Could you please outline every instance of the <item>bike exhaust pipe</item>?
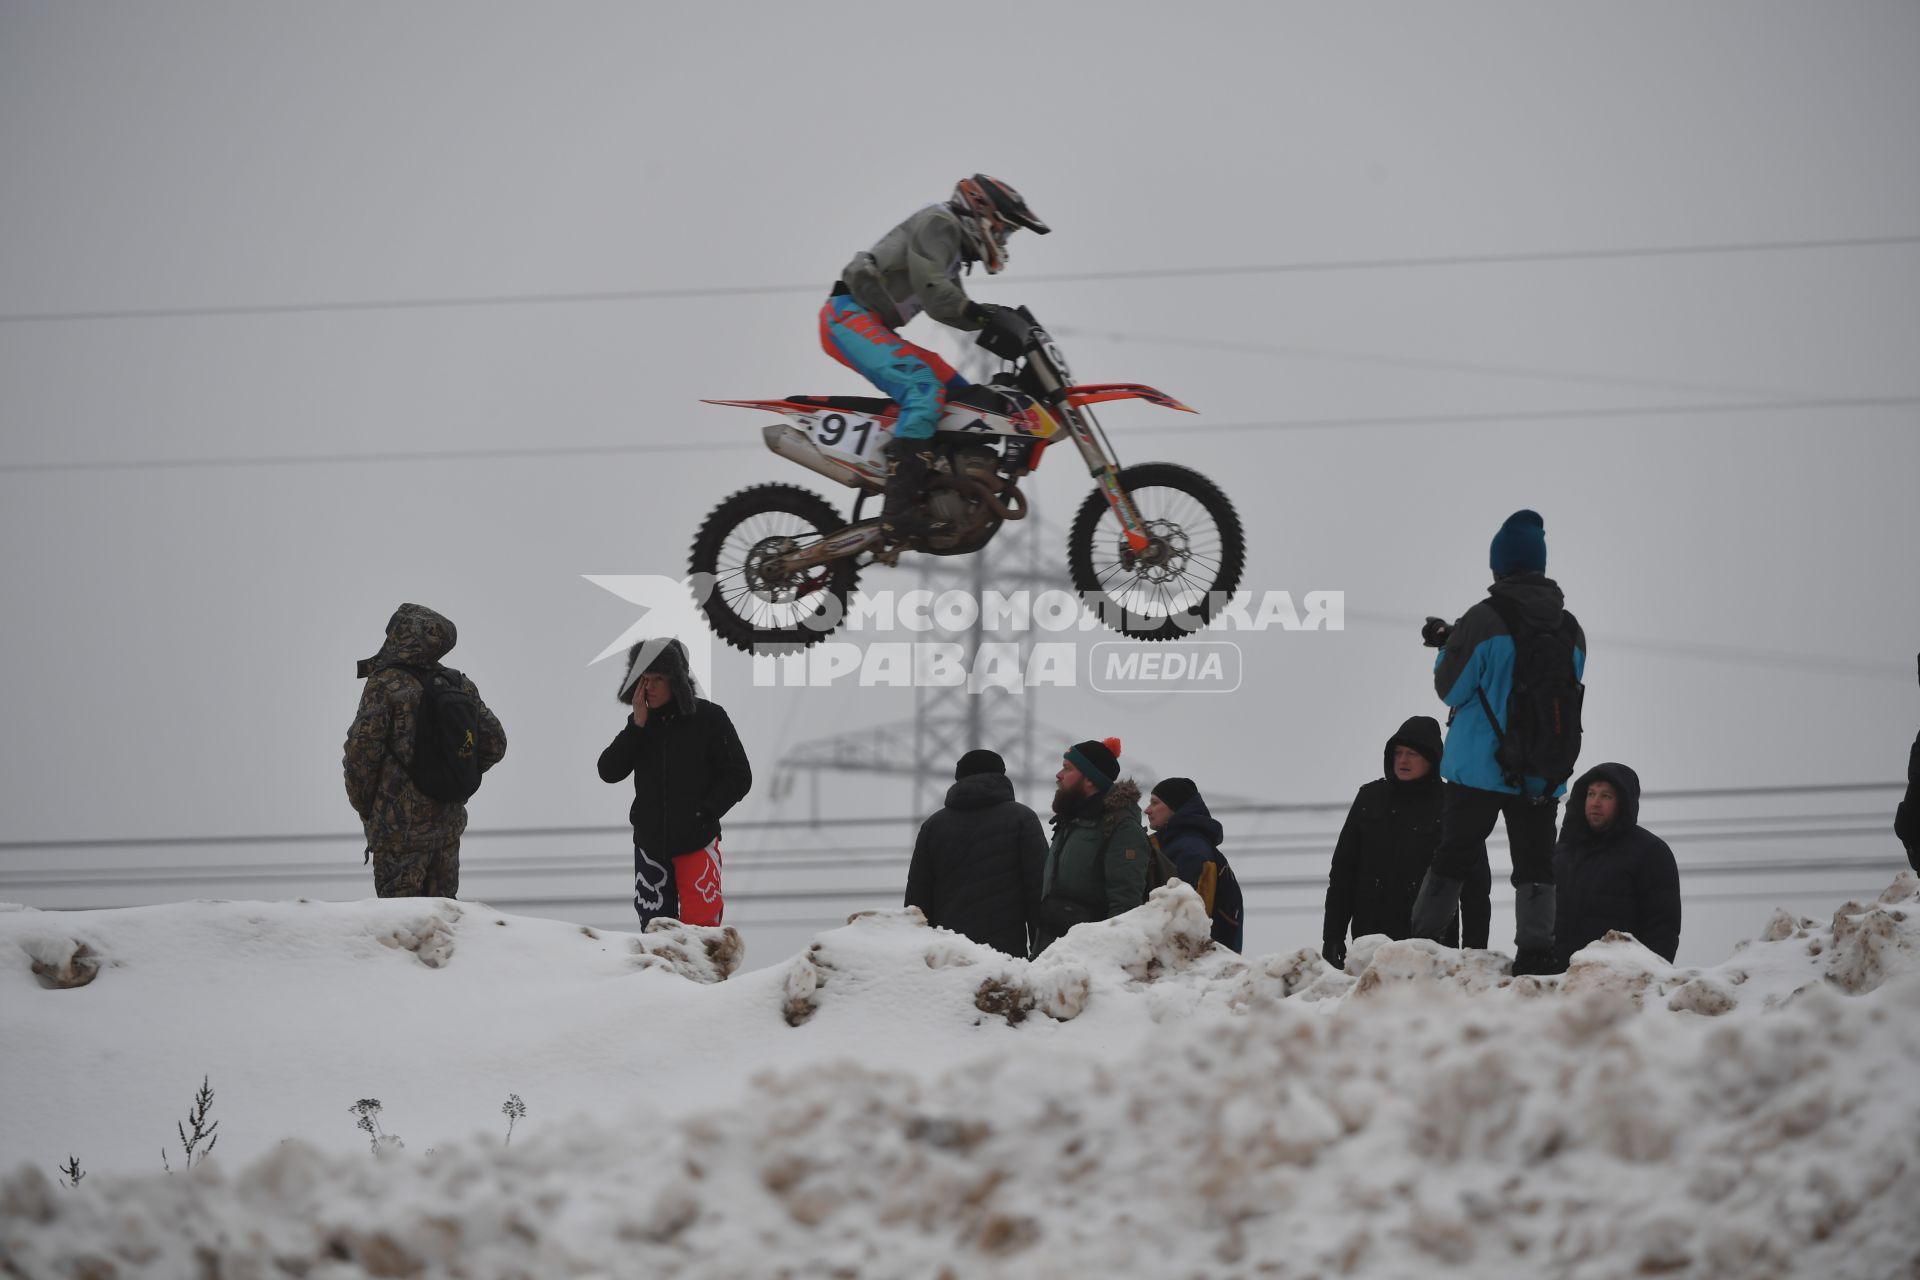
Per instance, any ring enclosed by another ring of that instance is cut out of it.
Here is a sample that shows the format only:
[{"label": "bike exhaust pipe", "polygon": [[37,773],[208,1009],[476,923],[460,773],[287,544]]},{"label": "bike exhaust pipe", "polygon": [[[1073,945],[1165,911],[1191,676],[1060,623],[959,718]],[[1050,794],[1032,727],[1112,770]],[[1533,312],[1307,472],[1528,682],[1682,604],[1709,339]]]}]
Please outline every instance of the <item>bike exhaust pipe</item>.
[{"label": "bike exhaust pipe", "polygon": [[804,432],[788,424],[778,423],[763,427],[763,440],[771,451],[784,458],[848,487],[872,487],[853,466],[834,460],[820,450]]}]

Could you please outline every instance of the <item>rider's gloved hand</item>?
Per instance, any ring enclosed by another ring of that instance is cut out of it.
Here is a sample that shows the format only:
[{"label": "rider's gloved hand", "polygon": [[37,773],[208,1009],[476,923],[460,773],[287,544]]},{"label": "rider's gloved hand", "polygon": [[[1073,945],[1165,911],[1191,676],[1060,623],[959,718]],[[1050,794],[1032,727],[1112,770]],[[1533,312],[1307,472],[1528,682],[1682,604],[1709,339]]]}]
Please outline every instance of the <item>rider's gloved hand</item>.
[{"label": "rider's gloved hand", "polygon": [[1450,625],[1442,618],[1430,616],[1425,619],[1421,634],[1425,647],[1440,648],[1446,646],[1451,630]]}]

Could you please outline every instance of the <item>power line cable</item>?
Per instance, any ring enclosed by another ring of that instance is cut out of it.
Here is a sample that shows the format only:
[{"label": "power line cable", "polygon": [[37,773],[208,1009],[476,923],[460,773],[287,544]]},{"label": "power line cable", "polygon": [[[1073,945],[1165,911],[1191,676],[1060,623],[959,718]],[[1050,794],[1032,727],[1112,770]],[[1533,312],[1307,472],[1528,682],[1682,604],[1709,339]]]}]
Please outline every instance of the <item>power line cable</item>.
[{"label": "power line cable", "polygon": [[[1676,405],[1638,405],[1591,408],[1568,408],[1450,414],[1420,414],[1314,418],[1223,423],[1183,422],[1173,429],[1185,434],[1307,431],[1352,428],[1440,427],[1662,418],[1707,417],[1799,411],[1848,411],[1920,408],[1920,395],[1897,394],[1884,396],[1836,397]],[[1169,428],[1138,426],[1108,429],[1114,434],[1136,435]]]},{"label": "power line cable", "polygon": [[[19,839],[0,840],[0,853],[40,850],[54,851],[291,845],[321,843],[365,843],[363,834],[345,831],[334,833],[283,833],[182,836]],[[1857,782],[1647,790],[1642,793],[1642,806],[1651,801],[1833,795],[1901,791],[1908,783],[1897,781]],[[819,821],[728,820],[729,832],[805,830],[827,831],[845,828],[918,827],[925,815],[868,816],[833,817]],[[631,837],[628,825],[586,824],[467,829],[462,839],[537,839],[617,835]],[[1349,809],[1352,798],[1315,802],[1267,802],[1214,805],[1215,813],[1248,814],[1302,814]],[[1780,815],[1784,821],[1797,815]]]},{"label": "power line cable", "polygon": [[[1847,658],[1833,655],[1690,641],[1673,641],[1618,635],[1598,630],[1588,639],[1600,641],[1603,648],[1634,652],[1648,652],[1695,660],[1827,671],[1842,675],[1906,681],[1912,677],[1912,665],[1906,662]],[[1343,620],[1368,627],[1398,629],[1412,637],[1411,617],[1377,611],[1348,609]]]},{"label": "power line cable", "polygon": [[[1171,428],[1164,425],[1108,428],[1109,434],[1130,436],[1177,431],[1183,434],[1271,432],[1364,428],[1440,427],[1647,418],[1676,418],[1804,411],[1857,411],[1920,408],[1920,394],[1868,397],[1841,397],[1716,404],[1653,405],[1438,415],[1433,414],[1253,421],[1223,423],[1183,422]],[[739,439],[706,443],[643,443],[332,454],[0,463],[0,474],[26,474],[379,464],[642,454],[764,450],[764,444]]]},{"label": "power line cable", "polygon": [[[1606,261],[1896,247],[1920,244],[1920,234],[1765,241],[1732,241],[1656,246],[1314,260],[1232,266],[1197,266],[1035,274],[1023,277],[1020,283],[1037,285],[1125,280],[1197,278]],[[827,281],[812,283],[717,285],[593,291],[441,296],[287,303],[81,309],[0,314],[0,324],[19,325],[84,322],[279,316],[307,314],[594,304],[789,294],[825,294]]]},{"label": "power line cable", "polygon": [[[1848,857],[1797,859],[1760,859],[1722,863],[1687,863],[1683,870],[1687,879],[1775,875],[1883,874],[1902,870],[1905,860],[1896,853],[1880,857]],[[7,880],[8,888],[73,890],[97,886],[123,888],[132,885],[162,886],[297,878],[289,875],[274,877],[245,874],[221,876],[149,873],[124,877],[65,874],[29,880]],[[899,883],[895,880],[880,884],[862,884],[822,888],[728,889],[729,904],[788,902],[824,902],[878,900],[898,901]],[[1325,871],[1294,874],[1242,874],[1236,877],[1243,889],[1325,890]],[[619,893],[595,893],[574,895],[488,895],[488,905],[572,902],[603,902]],[[1796,896],[1817,890],[1812,886],[1754,891],[1689,889],[1686,895],[1690,901],[1720,896],[1787,894]],[[299,879],[344,879],[359,873],[360,869],[333,869]],[[498,869],[480,874],[503,875]],[[42,908],[56,910],[80,909],[71,907]]]},{"label": "power line cable", "polygon": [[0,463],[0,473],[179,470],[249,467],[321,466],[461,461],[514,460],[554,457],[590,457],[612,455],[765,450],[763,443],[738,439],[705,443],[637,443],[596,445],[477,448],[439,451],[373,452],[301,455],[267,455],[170,459],[88,460],[31,463]]},{"label": "power line cable", "polygon": [[1049,331],[1056,337],[1099,339],[1118,344],[1133,344],[1265,356],[1301,357],[1329,362],[1535,381],[1777,399],[1806,399],[1808,392],[1705,384],[1668,379],[1646,378],[1469,361],[1345,351],[1294,344],[1255,343],[1224,339],[1054,326]]}]

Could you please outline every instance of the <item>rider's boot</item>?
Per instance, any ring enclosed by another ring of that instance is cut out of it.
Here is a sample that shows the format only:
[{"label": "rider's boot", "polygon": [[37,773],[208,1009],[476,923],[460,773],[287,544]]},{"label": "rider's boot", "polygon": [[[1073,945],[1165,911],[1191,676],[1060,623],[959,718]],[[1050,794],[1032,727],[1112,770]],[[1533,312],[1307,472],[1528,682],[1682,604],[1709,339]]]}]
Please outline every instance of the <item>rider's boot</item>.
[{"label": "rider's boot", "polygon": [[927,523],[915,509],[933,460],[932,439],[913,440],[897,437],[889,442],[885,451],[889,461],[889,473],[881,514],[881,528],[886,541],[892,544],[927,532]]}]

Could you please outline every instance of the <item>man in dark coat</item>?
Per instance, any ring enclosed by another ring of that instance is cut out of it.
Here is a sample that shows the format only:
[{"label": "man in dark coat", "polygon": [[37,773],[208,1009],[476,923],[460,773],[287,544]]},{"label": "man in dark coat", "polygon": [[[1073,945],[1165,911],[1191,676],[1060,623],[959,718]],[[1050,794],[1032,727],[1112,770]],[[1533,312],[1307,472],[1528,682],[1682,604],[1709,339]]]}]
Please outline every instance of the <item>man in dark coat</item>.
[{"label": "man in dark coat", "polygon": [[948,929],[1018,958],[1029,955],[1030,932],[1037,910],[1048,843],[1036,813],[1017,801],[1002,758],[990,750],[972,750],[960,757],[942,809],[922,823],[911,857],[904,903],[920,909],[931,926]]},{"label": "man in dark coat", "polygon": [[632,776],[636,796],[630,809],[635,851],[634,906],[643,926],[655,917],[668,917],[698,924],[719,924],[722,911],[719,846],[721,818],[750,791],[752,771],[734,726],[721,706],[697,695],[684,646],[676,639],[642,641],[631,648],[618,699],[631,709],[619,733],[599,757],[598,772],[603,782],[616,783]]},{"label": "man in dark coat", "polygon": [[1676,955],[1681,927],[1681,895],[1676,861],[1667,843],[1638,825],[1640,783],[1635,771],[1621,764],[1605,763],[1588,770],[1571,787],[1567,817],[1552,860],[1557,884],[1556,955],[1558,970],[1565,970],[1572,955],[1610,930],[1629,934],[1671,963]]},{"label": "man in dark coat", "polygon": [[1567,610],[1561,588],[1545,575],[1547,552],[1542,517],[1531,509],[1511,514],[1491,541],[1489,560],[1494,579],[1488,595],[1451,626],[1431,618],[1421,636],[1440,651],[1434,666],[1435,691],[1452,710],[1440,769],[1447,786],[1439,846],[1416,899],[1411,922],[1412,936],[1439,939],[1455,918],[1467,883],[1489,874],[1486,838],[1504,816],[1512,862],[1516,920],[1514,974],[1547,973],[1554,964],[1555,889],[1552,860],[1557,799],[1566,784],[1549,789],[1546,779],[1529,776],[1509,781],[1497,757],[1520,652],[1509,616],[1525,630],[1540,630],[1571,638],[1573,681],[1583,679],[1586,638]]},{"label": "man in dark coat", "polygon": [[457,631],[451,620],[424,606],[405,602],[391,615],[380,652],[358,663],[358,676],[366,681],[345,745],[343,763],[347,795],[362,822],[378,897],[458,896],[460,839],[468,822],[464,803],[437,800],[423,793],[411,779],[416,728],[424,693],[423,679],[443,672],[479,705],[474,750],[482,773],[502,760],[507,744],[500,722],[485,705],[471,679],[443,667],[440,660],[456,645]]},{"label": "man in dark coat", "polygon": [[1185,778],[1169,778],[1154,786],[1146,810],[1148,826],[1162,853],[1169,859],[1177,876],[1197,890],[1212,920],[1212,940],[1238,953],[1243,950],[1244,902],[1236,877],[1219,847],[1225,833],[1220,823],[1212,816],[1195,783]]},{"label": "man in dark coat", "polygon": [[[1416,896],[1439,843],[1446,785],[1439,772],[1443,749],[1440,724],[1430,716],[1410,717],[1385,744],[1382,776],[1360,787],[1338,838],[1332,861],[1325,904],[1322,955],[1330,965],[1344,967],[1349,929],[1354,938],[1377,933],[1399,940],[1411,936],[1411,915]],[[1459,905],[1465,927],[1463,940],[1460,920],[1449,921],[1439,941],[1449,946],[1486,947],[1490,921],[1490,874],[1484,862],[1470,871]]]}]

